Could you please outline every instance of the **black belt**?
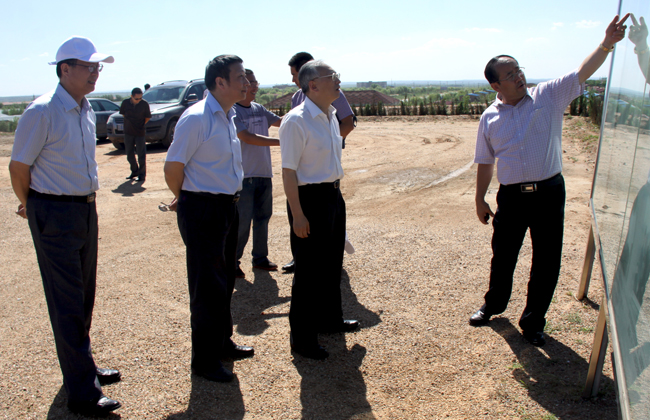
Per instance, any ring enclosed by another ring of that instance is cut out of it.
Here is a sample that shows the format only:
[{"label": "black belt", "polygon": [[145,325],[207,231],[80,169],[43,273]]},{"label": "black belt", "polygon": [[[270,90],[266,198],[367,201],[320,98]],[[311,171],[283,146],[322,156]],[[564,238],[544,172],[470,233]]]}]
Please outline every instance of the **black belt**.
[{"label": "black belt", "polygon": [[308,187],[317,188],[317,187],[324,188],[328,188],[339,189],[340,187],[340,180],[335,180],[337,181],[331,182],[315,183],[311,184],[307,184],[300,186],[300,188],[304,187]]},{"label": "black belt", "polygon": [[192,191],[182,190],[182,194],[183,193],[196,196],[204,197],[212,199],[223,200],[228,202],[237,203],[240,198],[240,191],[232,195],[219,193],[199,192]]},{"label": "black belt", "polygon": [[528,193],[537,192],[540,188],[544,188],[561,184],[563,179],[562,175],[563,174],[559,173],[554,176],[550,178],[541,181],[529,183],[522,183],[505,185],[501,185],[502,189],[514,192]]},{"label": "black belt", "polygon": [[47,194],[38,192],[30,188],[28,196],[40,199],[52,201],[63,202],[86,203],[93,203],[96,198],[96,193],[94,192],[88,195],[82,196],[60,195]]}]

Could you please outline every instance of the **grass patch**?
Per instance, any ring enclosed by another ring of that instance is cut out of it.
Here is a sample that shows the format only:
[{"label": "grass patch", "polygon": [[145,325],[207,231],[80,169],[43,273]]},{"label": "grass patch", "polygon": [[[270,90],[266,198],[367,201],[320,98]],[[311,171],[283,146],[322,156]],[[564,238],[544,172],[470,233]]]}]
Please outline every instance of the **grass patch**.
[{"label": "grass patch", "polygon": [[570,313],[566,318],[568,322],[575,324],[582,324],[583,321],[578,313]]}]

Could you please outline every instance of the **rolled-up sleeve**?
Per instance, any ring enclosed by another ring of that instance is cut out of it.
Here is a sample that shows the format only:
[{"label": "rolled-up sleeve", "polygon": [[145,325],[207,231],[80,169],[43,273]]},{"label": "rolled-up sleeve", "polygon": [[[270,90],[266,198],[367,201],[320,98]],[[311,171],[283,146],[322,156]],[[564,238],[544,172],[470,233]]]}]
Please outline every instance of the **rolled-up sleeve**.
[{"label": "rolled-up sleeve", "polygon": [[39,155],[47,140],[48,133],[49,121],[45,106],[30,106],[25,111],[21,117],[17,127],[11,156],[11,160],[17,161],[25,164],[31,166]]},{"label": "rolled-up sleeve", "polygon": [[294,115],[288,115],[282,121],[279,131],[281,153],[282,167],[288,169],[297,170],[306,142],[306,133],[303,127],[301,127]]}]

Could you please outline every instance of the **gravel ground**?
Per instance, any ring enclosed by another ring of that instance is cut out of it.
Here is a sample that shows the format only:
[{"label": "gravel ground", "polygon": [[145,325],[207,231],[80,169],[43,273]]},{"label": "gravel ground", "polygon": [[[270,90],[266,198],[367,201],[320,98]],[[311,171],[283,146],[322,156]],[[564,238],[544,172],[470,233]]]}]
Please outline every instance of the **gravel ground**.
[{"label": "gravel ground", "polygon": [[[190,375],[190,327],[184,249],[173,213],[161,213],[156,205],[171,198],[162,176],[165,149],[149,146],[147,182],[141,186],[123,181],[129,170],[125,156],[107,143],[97,146],[101,188],[97,197],[100,222],[100,247],[97,296],[91,336],[97,365],[121,369],[123,381],[103,388],[106,395],[124,404],[111,418],[146,419],[617,419],[617,402],[609,356],[606,361],[599,396],[589,400],[581,399],[602,291],[599,269],[595,268],[589,301],[575,300],[590,221],[588,202],[593,173],[595,128],[581,118],[566,120],[564,141],[567,200],[563,263],[560,279],[547,319],[548,344],[540,349],[523,342],[517,322],[525,303],[531,248],[527,237],[515,275],[515,286],[508,310],[484,328],[469,327],[467,319],[482,303],[489,273],[491,228],[480,224],[474,212],[475,165],[471,165],[478,119],[470,117],[366,117],[349,138],[343,156],[346,176],[341,183],[348,211],[348,233],[357,253],[345,257],[342,287],[345,317],[359,319],[363,328],[356,333],[323,335],[321,341],[331,354],[326,361],[314,361],[291,355],[288,343],[291,275],[253,270],[246,253],[241,265],[247,276],[237,282],[233,301],[236,343],[256,346],[256,357],[231,364],[237,378],[230,384],[215,384]],[[26,222],[13,214],[17,204],[6,170],[0,172],[0,267],[0,419],[74,419],[67,407],[33,246]],[[279,149],[272,150],[275,178],[274,211],[269,234],[270,259],[281,265],[290,260],[285,201],[281,183]],[[13,137],[0,135],[0,165],[7,167]],[[495,180],[487,195],[494,208],[497,185]]]}]

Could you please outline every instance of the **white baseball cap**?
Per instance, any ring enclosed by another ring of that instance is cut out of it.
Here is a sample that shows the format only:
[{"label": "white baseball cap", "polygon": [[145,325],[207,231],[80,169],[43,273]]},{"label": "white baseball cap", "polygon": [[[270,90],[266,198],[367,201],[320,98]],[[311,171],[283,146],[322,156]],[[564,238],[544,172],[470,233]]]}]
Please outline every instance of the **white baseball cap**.
[{"label": "white baseball cap", "polygon": [[56,61],[48,63],[51,65],[55,65],[62,61],[69,59],[76,59],[89,62],[101,62],[114,63],[114,58],[106,54],[98,53],[94,45],[90,39],[84,37],[74,36],[65,41],[59,48],[56,55]]}]

